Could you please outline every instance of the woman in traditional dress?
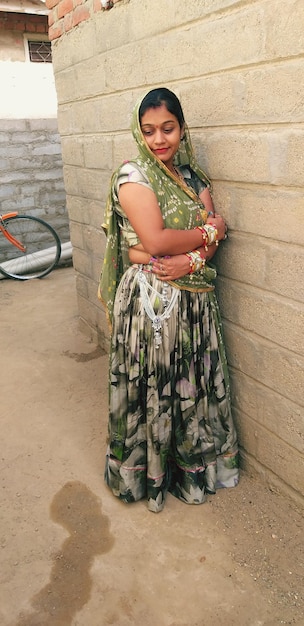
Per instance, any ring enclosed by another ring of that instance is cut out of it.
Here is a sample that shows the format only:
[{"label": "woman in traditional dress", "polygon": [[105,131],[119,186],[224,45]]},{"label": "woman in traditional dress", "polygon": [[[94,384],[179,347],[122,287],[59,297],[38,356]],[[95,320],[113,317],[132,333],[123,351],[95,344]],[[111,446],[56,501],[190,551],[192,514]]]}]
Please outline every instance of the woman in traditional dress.
[{"label": "woman in traditional dress", "polygon": [[219,487],[231,487],[238,483],[238,454],[236,433],[231,413],[229,379],[219,311],[214,290],[215,269],[209,262],[226,233],[225,221],[214,212],[209,179],[196,162],[180,102],[173,92],[164,87],[151,90],[133,110],[132,130],[139,152],[138,157],[121,165],[113,175],[106,211],[107,242],[99,294],[106,307],[111,329],[111,342],[109,376],[109,432],[105,479],[114,494],[127,503],[147,497],[149,511],[158,512],[163,508],[167,491],[189,504],[200,504]]}]

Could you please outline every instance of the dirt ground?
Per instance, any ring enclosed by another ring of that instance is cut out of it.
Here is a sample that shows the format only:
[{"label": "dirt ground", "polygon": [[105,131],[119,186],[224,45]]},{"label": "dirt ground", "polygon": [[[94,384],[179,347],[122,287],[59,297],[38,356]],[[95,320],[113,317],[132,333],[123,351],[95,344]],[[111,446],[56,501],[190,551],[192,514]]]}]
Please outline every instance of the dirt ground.
[{"label": "dirt ground", "polygon": [[64,267],[41,281],[19,281],[0,280],[1,404],[2,449],[1,454],[1,515],[0,626],[275,626],[281,624],[304,625],[304,569],[303,514],[294,504],[242,472],[238,488],[219,492],[200,507],[187,506],[169,495],[163,512],[157,515],[148,511],[144,501],[127,506],[112,496],[103,481],[103,474],[107,421],[107,357],[79,331],[78,324],[74,270]]}]

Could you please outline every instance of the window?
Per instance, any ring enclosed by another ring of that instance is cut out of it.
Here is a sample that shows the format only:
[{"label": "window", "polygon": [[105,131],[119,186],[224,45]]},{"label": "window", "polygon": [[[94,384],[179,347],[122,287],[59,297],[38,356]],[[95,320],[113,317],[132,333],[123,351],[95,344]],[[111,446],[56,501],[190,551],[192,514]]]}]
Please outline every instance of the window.
[{"label": "window", "polygon": [[37,63],[52,63],[51,41],[46,41],[30,40],[29,38],[28,43],[29,61]]}]

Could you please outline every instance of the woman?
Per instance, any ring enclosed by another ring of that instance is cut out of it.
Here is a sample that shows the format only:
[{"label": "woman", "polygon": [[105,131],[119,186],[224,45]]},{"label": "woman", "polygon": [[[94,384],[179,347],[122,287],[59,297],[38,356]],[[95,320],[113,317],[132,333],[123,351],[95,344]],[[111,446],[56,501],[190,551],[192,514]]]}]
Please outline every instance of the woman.
[{"label": "woman", "polygon": [[218,245],[226,236],[226,227],[222,218],[214,212],[210,191],[210,181],[195,161],[188,130],[178,98],[167,88],[158,88],[149,92],[135,108],[132,121],[132,131],[140,153],[137,158],[122,165],[113,175],[106,213],[107,246],[100,286],[100,297],[105,304],[112,329],[110,361],[109,404],[109,443],[106,460],[105,479],[115,495],[126,502],[135,501],[147,496],[149,510],[156,512],[162,511],[167,490],[187,503],[198,504],[204,502],[206,493],[215,493],[216,487],[233,486],[238,482],[238,463],[237,440],[231,414],[229,381],[219,313],[212,282],[216,276],[216,270],[207,263],[213,257]]}]

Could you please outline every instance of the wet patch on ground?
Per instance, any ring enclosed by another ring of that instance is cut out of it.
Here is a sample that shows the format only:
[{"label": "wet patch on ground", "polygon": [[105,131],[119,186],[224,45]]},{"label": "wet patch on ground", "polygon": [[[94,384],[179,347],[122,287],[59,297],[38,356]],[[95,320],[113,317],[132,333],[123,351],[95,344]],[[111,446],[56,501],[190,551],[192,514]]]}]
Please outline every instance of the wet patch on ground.
[{"label": "wet patch on ground", "polygon": [[77,481],[66,483],[53,499],[50,510],[52,520],[61,525],[69,532],[69,536],[64,542],[61,549],[54,555],[52,568],[49,583],[44,587],[32,598],[31,603],[34,610],[31,614],[21,614],[16,626],[69,626],[74,616],[90,599],[92,584],[90,570],[95,556],[109,552],[113,546],[114,539],[110,532],[109,522],[107,517],[101,513],[100,500],[83,483]]},{"label": "wet patch on ground", "polygon": [[77,362],[88,362],[98,358],[106,354],[106,352],[99,346],[97,346],[92,352],[88,353],[76,353],[68,351],[63,351],[63,355],[75,360]]}]

